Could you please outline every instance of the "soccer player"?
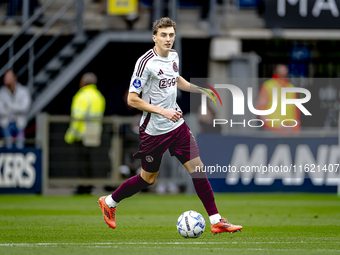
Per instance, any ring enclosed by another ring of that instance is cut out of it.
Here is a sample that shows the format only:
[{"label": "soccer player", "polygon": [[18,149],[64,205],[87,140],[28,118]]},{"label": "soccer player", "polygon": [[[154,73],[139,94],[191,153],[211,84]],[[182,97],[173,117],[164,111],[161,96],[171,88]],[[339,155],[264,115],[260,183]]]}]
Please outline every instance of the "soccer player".
[{"label": "soccer player", "polygon": [[176,102],[177,88],[187,92],[206,93],[186,80],[178,73],[179,58],[177,52],[171,49],[175,39],[176,22],[164,17],[154,22],[153,27],[153,39],[155,46],[139,58],[136,64],[131,80],[127,104],[144,112],[140,124],[140,150],[133,156],[141,159],[142,168],[141,173],[125,181],[112,195],[100,197],[98,202],[100,206],[106,223],[112,228],[116,227],[115,217],[116,207],[121,200],[131,196],[155,183],[158,173],[163,153],[167,150],[180,161],[191,175],[196,192],[203,204],[209,216],[211,224],[211,230],[214,234],[224,232],[233,232],[240,231],[242,227],[230,223],[218,213],[212,189],[205,173],[200,171],[195,171],[197,166],[203,167],[199,154],[198,147],[192,134],[182,117],[182,112]]}]

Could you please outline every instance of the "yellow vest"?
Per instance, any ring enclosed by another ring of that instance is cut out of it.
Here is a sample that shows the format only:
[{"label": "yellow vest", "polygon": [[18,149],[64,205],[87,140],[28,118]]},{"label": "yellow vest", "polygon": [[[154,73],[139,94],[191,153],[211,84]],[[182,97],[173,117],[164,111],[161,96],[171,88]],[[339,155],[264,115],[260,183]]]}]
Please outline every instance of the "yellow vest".
[{"label": "yellow vest", "polygon": [[89,84],[79,89],[75,95],[72,100],[71,113],[72,120],[64,138],[66,143],[72,144],[75,141],[81,141],[83,138],[86,131],[86,121],[90,121],[92,123],[96,123],[101,126],[101,121],[104,114],[106,102],[104,97],[94,84]]},{"label": "yellow vest", "polygon": [[[300,115],[296,106],[292,104],[286,104],[286,115],[281,115],[281,87],[296,87],[288,82],[286,82],[282,79],[271,79],[265,82],[264,82],[261,89],[263,89],[267,92],[268,98],[267,97],[268,103],[266,109],[270,109],[272,105],[273,101],[273,88],[277,88],[277,96],[278,102],[276,110],[271,114],[266,116],[266,119],[277,119],[281,121],[276,121],[273,122],[271,121],[265,124],[266,127],[271,129],[280,128],[282,120],[289,119],[293,119],[297,121],[300,128]],[[287,99],[297,99],[297,94],[295,93],[286,93]]]}]

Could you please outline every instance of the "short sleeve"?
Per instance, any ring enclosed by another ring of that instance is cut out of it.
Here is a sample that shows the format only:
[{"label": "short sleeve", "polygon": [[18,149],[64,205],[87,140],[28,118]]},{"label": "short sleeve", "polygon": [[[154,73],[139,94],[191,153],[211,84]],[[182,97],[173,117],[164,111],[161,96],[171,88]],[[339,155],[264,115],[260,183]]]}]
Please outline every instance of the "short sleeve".
[{"label": "short sleeve", "polygon": [[143,91],[142,90],[149,78],[149,70],[147,65],[147,61],[143,60],[144,59],[139,59],[136,64],[135,67],[130,83],[129,92],[135,92],[138,94],[139,94]]}]

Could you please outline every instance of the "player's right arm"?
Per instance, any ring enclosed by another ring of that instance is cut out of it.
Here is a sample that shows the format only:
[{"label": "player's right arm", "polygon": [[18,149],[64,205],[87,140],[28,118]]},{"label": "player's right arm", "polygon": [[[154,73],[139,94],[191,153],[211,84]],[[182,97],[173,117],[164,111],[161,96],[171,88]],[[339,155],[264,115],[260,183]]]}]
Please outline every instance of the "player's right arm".
[{"label": "player's right arm", "polygon": [[181,113],[175,110],[171,109],[165,109],[161,107],[150,104],[145,101],[139,97],[139,94],[135,92],[129,92],[127,101],[129,106],[138,109],[142,111],[159,114],[168,119],[174,122],[176,122],[182,117]]}]

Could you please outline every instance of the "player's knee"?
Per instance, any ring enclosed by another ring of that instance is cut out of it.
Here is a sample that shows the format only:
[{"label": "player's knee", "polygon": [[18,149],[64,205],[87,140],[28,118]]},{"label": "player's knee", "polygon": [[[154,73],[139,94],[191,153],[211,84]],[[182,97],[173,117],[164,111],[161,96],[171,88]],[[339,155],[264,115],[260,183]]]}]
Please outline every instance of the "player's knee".
[{"label": "player's knee", "polygon": [[194,164],[190,166],[191,169],[190,173],[197,172],[203,172],[204,168],[204,164],[201,162],[195,165]]},{"label": "player's knee", "polygon": [[151,177],[146,180],[145,181],[149,183],[151,185],[155,183],[157,178],[157,176],[153,177]]},{"label": "player's knee", "polygon": [[190,174],[196,172],[202,172],[203,168],[204,170],[204,165],[200,158],[198,157],[185,163],[184,164],[185,167]]},{"label": "player's knee", "polygon": [[145,181],[151,185],[155,183],[158,175],[158,171],[157,173],[149,173],[145,171],[142,171],[141,176],[144,180]]}]

